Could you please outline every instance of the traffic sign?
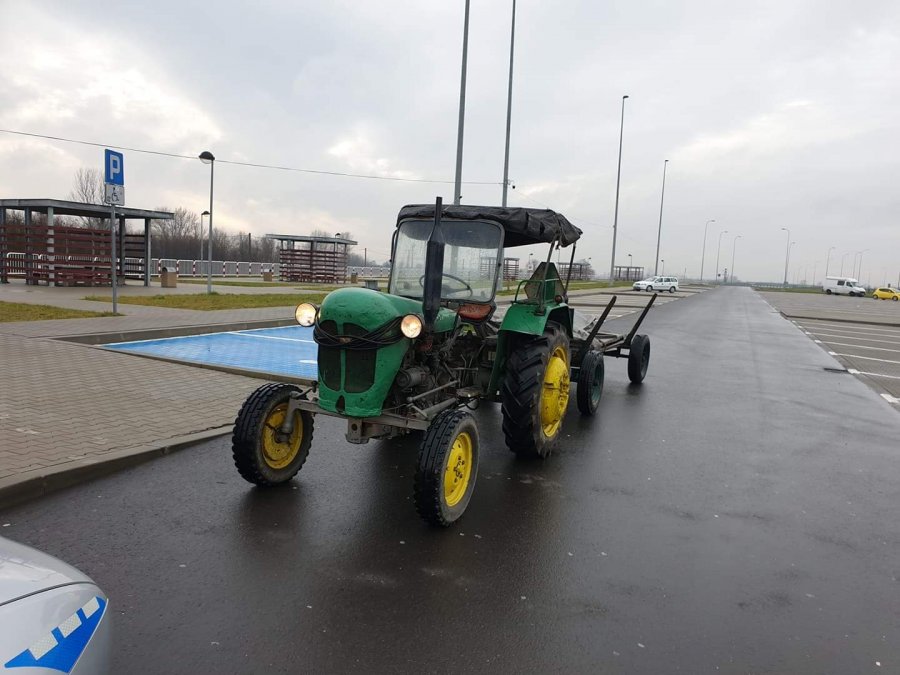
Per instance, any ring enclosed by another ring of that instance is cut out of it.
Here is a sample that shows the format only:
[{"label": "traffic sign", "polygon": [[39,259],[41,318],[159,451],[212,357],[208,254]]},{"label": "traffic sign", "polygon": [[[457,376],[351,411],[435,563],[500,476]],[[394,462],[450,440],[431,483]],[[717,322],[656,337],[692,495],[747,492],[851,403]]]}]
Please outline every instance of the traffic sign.
[{"label": "traffic sign", "polygon": [[108,185],[124,186],[124,155],[121,153],[106,149],[105,152],[105,183]]},{"label": "traffic sign", "polygon": [[106,183],[105,188],[104,203],[112,205],[125,205],[125,190],[124,186]]}]

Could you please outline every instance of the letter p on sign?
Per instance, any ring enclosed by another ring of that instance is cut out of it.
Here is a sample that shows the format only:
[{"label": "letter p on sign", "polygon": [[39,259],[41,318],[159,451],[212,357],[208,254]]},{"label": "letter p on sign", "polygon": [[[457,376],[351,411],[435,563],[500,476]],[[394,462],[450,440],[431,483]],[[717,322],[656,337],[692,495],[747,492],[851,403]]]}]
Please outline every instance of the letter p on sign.
[{"label": "letter p on sign", "polygon": [[124,186],[124,158],[122,153],[112,151],[107,149],[105,152],[105,183],[113,185]]}]

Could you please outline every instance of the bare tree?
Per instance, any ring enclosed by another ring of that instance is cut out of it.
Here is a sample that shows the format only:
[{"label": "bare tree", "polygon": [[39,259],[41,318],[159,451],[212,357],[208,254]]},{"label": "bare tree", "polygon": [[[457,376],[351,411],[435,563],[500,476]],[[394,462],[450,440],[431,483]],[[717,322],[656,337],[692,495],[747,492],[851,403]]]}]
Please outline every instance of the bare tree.
[{"label": "bare tree", "polygon": [[[99,169],[78,168],[75,173],[73,188],[69,195],[69,200],[90,204],[102,204],[104,199],[104,183],[102,174]],[[107,227],[105,219],[94,217],[82,217],[78,219],[82,227],[87,227],[98,229]]]}]

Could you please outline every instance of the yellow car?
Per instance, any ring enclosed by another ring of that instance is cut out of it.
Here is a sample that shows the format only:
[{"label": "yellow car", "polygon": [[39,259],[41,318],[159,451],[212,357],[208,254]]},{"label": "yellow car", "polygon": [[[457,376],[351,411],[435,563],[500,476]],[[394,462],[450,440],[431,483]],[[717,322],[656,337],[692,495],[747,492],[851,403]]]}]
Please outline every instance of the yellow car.
[{"label": "yellow car", "polygon": [[894,301],[900,300],[900,291],[889,287],[881,287],[872,292],[872,297],[875,299],[882,299],[886,300],[890,299]]}]

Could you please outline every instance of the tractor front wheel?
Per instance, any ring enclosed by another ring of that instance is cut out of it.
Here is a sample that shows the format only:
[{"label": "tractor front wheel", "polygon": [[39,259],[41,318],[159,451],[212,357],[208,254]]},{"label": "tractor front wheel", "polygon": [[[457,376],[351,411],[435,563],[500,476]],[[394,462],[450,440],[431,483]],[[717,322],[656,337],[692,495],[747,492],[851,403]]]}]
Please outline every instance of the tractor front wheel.
[{"label": "tractor front wheel", "polygon": [[426,431],[420,447],[414,483],[414,499],[417,511],[427,523],[437,526],[449,527],[460,518],[470,502],[476,480],[479,456],[479,437],[477,425],[473,416],[466,411],[452,410],[439,414]]},{"label": "tractor front wheel", "polygon": [[601,399],[605,373],[605,366],[602,352],[591,350],[584,357],[579,370],[576,393],[576,400],[580,413],[585,416],[593,416],[598,408]]},{"label": "tractor front wheel", "polygon": [[233,459],[240,475],[249,482],[262,486],[271,486],[286,482],[295,476],[307,459],[313,436],[313,416],[305,411],[296,411],[290,433],[286,434],[282,432],[291,394],[300,390],[295,386],[282,383],[271,383],[263,386],[252,393],[244,403],[236,419],[232,439]]},{"label": "tractor front wheel", "polygon": [[555,324],[548,324],[543,336],[532,339],[519,345],[508,357],[501,392],[503,428],[507,446],[520,457],[548,457],[558,441],[569,399],[570,379],[570,361],[569,340],[562,328]]}]

